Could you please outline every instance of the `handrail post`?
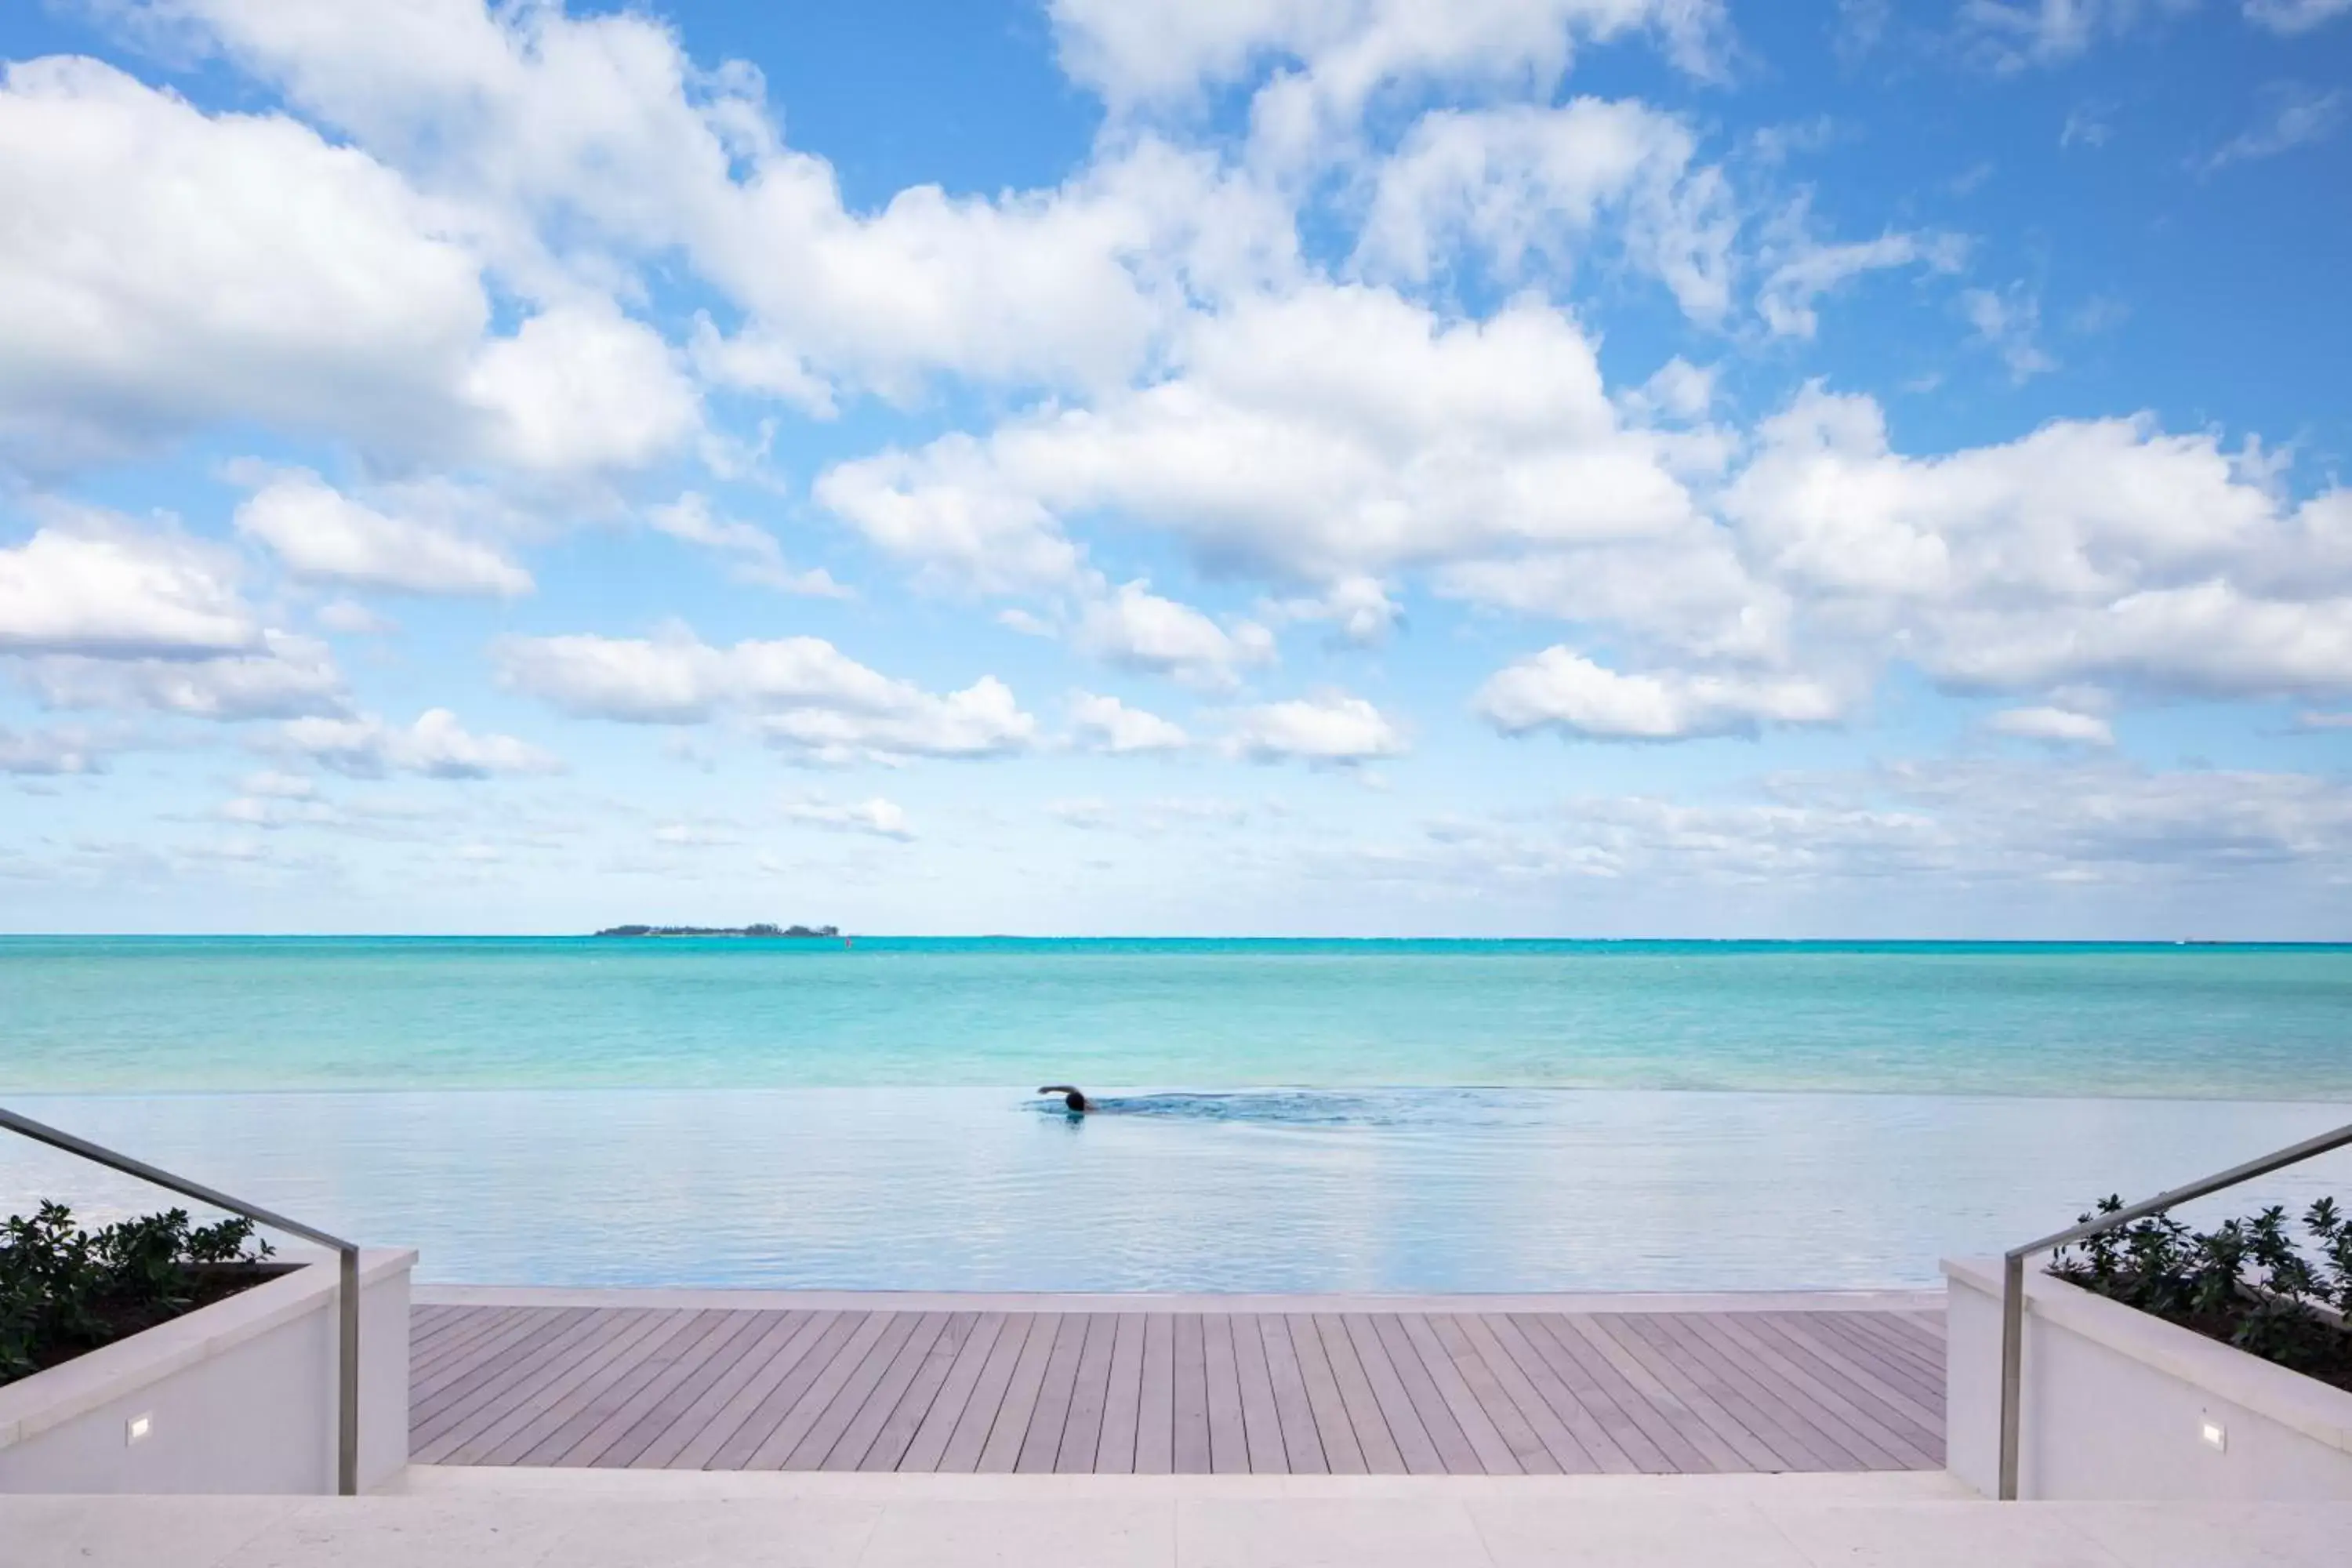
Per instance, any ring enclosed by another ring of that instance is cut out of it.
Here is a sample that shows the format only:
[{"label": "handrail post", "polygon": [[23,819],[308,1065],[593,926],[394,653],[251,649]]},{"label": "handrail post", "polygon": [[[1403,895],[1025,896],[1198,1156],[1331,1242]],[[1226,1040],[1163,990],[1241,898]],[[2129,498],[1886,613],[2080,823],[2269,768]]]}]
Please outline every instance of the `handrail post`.
[{"label": "handrail post", "polygon": [[2001,1307],[2002,1310],[1998,1500],[2016,1500],[2019,1496],[2021,1375],[2024,1300],[2024,1256],[2013,1251],[2004,1257]]},{"label": "handrail post", "polygon": [[361,1371],[359,1248],[348,1244],[339,1250],[339,1302],[338,1495],[356,1497],[359,1488],[359,1389]]}]

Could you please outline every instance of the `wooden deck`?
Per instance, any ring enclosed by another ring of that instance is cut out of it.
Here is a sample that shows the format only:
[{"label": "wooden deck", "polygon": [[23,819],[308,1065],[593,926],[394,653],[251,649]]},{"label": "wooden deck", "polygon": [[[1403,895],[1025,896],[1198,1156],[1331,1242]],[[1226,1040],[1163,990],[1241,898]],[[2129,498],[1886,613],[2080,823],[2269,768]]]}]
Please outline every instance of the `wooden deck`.
[{"label": "wooden deck", "polygon": [[1464,1474],[1902,1470],[1943,1467],[1942,1315],[1920,1310],[1247,1311],[982,1310],[435,1305],[415,1308],[412,1329],[411,1457],[421,1464],[968,1472]]}]

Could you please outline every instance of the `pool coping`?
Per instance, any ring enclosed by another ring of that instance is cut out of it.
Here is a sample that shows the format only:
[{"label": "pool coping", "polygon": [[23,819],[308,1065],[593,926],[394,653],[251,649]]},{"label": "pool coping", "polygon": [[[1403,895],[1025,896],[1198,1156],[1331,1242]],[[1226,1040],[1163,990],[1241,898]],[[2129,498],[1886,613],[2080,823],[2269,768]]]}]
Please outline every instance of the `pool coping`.
[{"label": "pool coping", "polygon": [[919,1291],[621,1287],[591,1288],[419,1283],[413,1289],[414,1305],[690,1310],[775,1309],[887,1311],[1230,1312],[1606,1312],[1942,1310],[1947,1301],[1944,1289],[1715,1292],[1379,1293],[1043,1292]]}]

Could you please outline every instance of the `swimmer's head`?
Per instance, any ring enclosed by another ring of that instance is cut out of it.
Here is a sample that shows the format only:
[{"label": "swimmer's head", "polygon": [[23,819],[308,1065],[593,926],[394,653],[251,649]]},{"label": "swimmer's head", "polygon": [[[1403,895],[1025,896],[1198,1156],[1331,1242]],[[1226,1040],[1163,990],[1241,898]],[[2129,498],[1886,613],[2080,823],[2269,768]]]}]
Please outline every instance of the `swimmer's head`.
[{"label": "swimmer's head", "polygon": [[1038,1091],[1042,1094],[1062,1094],[1066,1109],[1075,1113],[1085,1113],[1091,1108],[1084,1093],[1074,1086],[1065,1085],[1042,1086]]}]

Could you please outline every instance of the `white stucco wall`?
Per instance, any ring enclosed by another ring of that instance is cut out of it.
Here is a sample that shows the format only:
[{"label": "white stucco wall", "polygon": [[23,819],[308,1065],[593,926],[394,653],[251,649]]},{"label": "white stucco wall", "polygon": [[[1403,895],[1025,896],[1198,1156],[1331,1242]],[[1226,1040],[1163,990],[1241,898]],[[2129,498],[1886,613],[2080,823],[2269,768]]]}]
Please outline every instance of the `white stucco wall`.
[{"label": "white stucco wall", "polygon": [[[337,1267],[331,1258],[0,1389],[0,1492],[215,1493],[331,1493],[336,1489],[338,1357]],[[406,1463],[410,1251],[369,1250],[361,1257],[361,1485],[371,1490],[397,1478]],[[130,1422],[146,1417],[145,1436],[130,1441]]]},{"label": "white stucco wall", "polygon": [[[2352,1395],[2126,1306],[2075,1288],[2028,1267],[2021,1387],[2021,1499],[2053,1500],[2352,1500]],[[2001,1268],[1998,1260],[1948,1260],[1948,1468],[1988,1497],[1998,1491]],[[2225,1447],[2216,1449],[2202,1436],[2207,1423],[2221,1427]]]}]

